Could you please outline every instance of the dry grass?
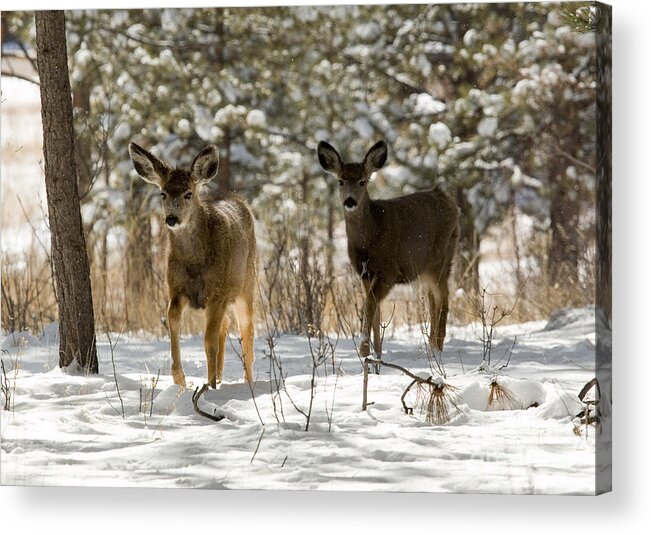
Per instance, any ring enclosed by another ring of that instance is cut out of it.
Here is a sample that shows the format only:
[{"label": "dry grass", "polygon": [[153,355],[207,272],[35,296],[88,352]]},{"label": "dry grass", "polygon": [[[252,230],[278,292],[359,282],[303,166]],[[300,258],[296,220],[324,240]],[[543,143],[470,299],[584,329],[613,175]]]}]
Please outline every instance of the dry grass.
[{"label": "dry grass", "polygon": [[491,380],[489,388],[488,407],[494,409],[498,408],[501,410],[510,410],[523,409],[522,405],[514,394],[507,388],[499,383],[496,377]]},{"label": "dry grass", "polygon": [[425,418],[426,422],[434,425],[443,425],[449,422],[452,418],[449,410],[454,409],[458,414],[459,412],[457,388],[442,381],[430,383],[417,383],[416,394],[416,406],[421,407],[421,412],[425,412]]},{"label": "dry grass", "polygon": [[57,318],[57,311],[54,287],[52,283],[51,270],[49,261],[33,242],[27,252],[15,254],[2,253],[1,282],[2,299],[1,303],[2,329],[7,332],[15,332],[28,330],[35,333],[41,332],[45,326]]},{"label": "dry grass", "polygon": [[[272,246],[260,247],[258,265],[260,289],[256,306],[256,323],[263,331],[268,316],[272,317],[272,326],[279,332],[304,332],[309,323],[320,330],[352,338],[360,334],[364,296],[361,282],[342,251],[335,253],[333,273],[327,273],[326,245],[314,239],[305,253],[286,222],[268,223],[266,239]],[[100,330],[115,332],[139,332],[160,337],[167,337],[166,315],[167,293],[165,278],[165,238],[158,232],[152,238],[152,251],[148,260],[143,254],[141,266],[132,262],[131,270],[125,267],[126,239],[118,233],[112,237],[111,250],[107,251],[107,237],[92,231],[89,235],[89,252],[94,303]],[[553,287],[548,284],[545,269],[535,267],[544,265],[545,235],[538,232],[519,252],[532,260],[530,270],[519,274],[509,267],[509,249],[500,248],[485,260],[499,260],[503,270],[488,285],[490,296],[486,306],[513,310],[503,324],[548,318],[552,311],[562,307],[587,305],[594,301],[593,248],[587,247],[579,272],[575,277],[568,277],[568,284]],[[57,317],[55,294],[48,259],[33,236],[25,253],[2,256],[2,327],[5,331],[28,330],[38,332]],[[397,328],[413,329],[416,336],[422,335],[422,327],[428,320],[421,289],[407,285],[395,287],[384,302],[382,319],[392,316],[385,333],[389,338]],[[456,290],[451,279],[449,324],[464,325],[477,320],[476,312],[469,305],[473,296]],[[203,312],[186,310],[182,324],[182,334],[202,334],[204,326]],[[527,278],[518,295],[517,279]],[[35,221],[43,217],[41,213],[26,214]],[[508,237],[497,233],[494,240]],[[144,275],[137,281],[132,280],[135,275]]]}]

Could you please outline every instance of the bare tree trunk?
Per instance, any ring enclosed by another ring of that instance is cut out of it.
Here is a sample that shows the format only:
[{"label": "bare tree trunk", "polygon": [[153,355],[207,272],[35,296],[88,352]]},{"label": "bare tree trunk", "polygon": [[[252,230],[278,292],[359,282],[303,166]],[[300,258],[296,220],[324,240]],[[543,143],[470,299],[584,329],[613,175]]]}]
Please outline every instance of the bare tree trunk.
[{"label": "bare tree trunk", "polygon": [[76,362],[87,373],[98,373],[98,366],[94,328],[94,317],[89,266],[80,210],[75,159],[71,90],[68,72],[65,27],[65,16],[63,11],[37,11],[35,17],[38,67],[40,82],[41,106],[44,140],[45,177],[55,279],[57,289],[59,312],[59,366],[64,367]]},{"label": "bare tree trunk", "polygon": [[78,176],[78,184],[79,196],[82,202],[90,200],[90,197],[85,197],[91,186],[93,179],[93,174],[91,168],[91,144],[90,135],[88,131],[88,120],[90,113],[90,88],[88,84],[84,82],[73,89],[73,106],[75,113],[81,117],[85,124],[75,141],[75,159]]},{"label": "bare tree trunk", "polygon": [[552,287],[566,287],[571,288],[577,283],[580,256],[583,246],[579,230],[579,217],[580,213],[579,194],[575,189],[577,187],[574,181],[568,180],[559,166],[555,165],[552,171],[556,179],[551,181],[552,189],[550,200],[550,215],[551,237],[548,252],[548,266],[549,282]]}]

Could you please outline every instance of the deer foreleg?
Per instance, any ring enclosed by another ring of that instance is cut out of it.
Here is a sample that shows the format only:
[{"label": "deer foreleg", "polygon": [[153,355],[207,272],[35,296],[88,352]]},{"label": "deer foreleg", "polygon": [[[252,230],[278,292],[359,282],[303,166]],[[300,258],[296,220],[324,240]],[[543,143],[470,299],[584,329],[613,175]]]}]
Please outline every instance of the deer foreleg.
[{"label": "deer foreleg", "polygon": [[363,320],[362,337],[360,348],[360,353],[363,358],[370,356],[370,339],[371,329],[373,330],[374,342],[374,348],[378,356],[381,356],[380,316],[380,303],[390,291],[391,286],[385,284],[375,276],[370,281],[364,280],[364,285],[366,290],[365,311]]},{"label": "deer foreleg", "polygon": [[171,372],[175,384],[182,386],[186,386],[185,375],[183,371],[180,354],[180,341],[179,334],[181,318],[184,306],[183,300],[179,297],[174,297],[169,301],[168,312],[168,325],[171,343],[171,349],[172,363]]}]

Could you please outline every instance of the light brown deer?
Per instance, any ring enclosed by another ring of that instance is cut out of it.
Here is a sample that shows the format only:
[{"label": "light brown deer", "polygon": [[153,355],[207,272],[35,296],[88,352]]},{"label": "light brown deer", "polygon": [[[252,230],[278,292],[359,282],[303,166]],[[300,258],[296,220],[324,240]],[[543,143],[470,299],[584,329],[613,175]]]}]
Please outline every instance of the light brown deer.
[{"label": "light brown deer", "polygon": [[253,215],[245,200],[234,194],[211,198],[199,195],[201,187],[216,176],[219,162],[218,149],[212,145],[207,146],[197,155],[189,169],[173,169],[133,142],[128,147],[136,171],[146,182],[159,186],[168,232],[167,284],[169,295],[169,304],[167,314],[171,345],[173,379],[176,384],[185,386],[185,375],[181,364],[179,331],[182,313],[186,305],[205,310],[205,326],[204,345],[207,363],[208,382],[214,388],[222,379],[225,343],[229,325],[227,310],[230,304],[234,304],[241,337],[245,380],[251,382],[254,356],[253,303],[255,283],[256,244]]},{"label": "light brown deer", "polygon": [[439,187],[388,200],[371,200],[367,191],[367,185],[374,172],[383,167],[387,160],[388,150],[385,141],[379,141],[370,149],[361,163],[344,163],[334,147],[323,141],[318,144],[318,156],[321,166],[338,178],[340,196],[344,209],[349,259],[362,279],[366,295],[360,352],[364,358],[370,355],[370,332],[373,328],[373,344],[376,355],[381,358],[380,305],[395,284],[418,282],[424,284],[428,291],[430,322],[429,344],[442,351],[445,337],[448,311],[448,280],[458,240],[458,209],[451,197]]}]

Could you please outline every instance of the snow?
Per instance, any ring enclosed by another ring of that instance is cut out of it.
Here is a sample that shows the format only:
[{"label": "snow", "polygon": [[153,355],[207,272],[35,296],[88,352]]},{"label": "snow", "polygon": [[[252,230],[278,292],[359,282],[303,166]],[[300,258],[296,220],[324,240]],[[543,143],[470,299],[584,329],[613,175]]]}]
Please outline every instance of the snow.
[{"label": "snow", "polygon": [[437,146],[439,150],[443,150],[450,142],[452,138],[450,129],[447,125],[441,122],[437,122],[430,125],[428,135],[429,141]]},{"label": "snow", "polygon": [[266,117],[264,112],[260,110],[252,110],[247,114],[246,121],[248,126],[252,128],[265,128],[267,124]]},{"label": "snow", "polygon": [[477,30],[474,29],[474,28],[470,28],[464,35],[463,40],[465,46],[469,47],[473,46],[478,39],[479,37]]},{"label": "snow", "polygon": [[446,110],[446,105],[442,102],[436,99],[427,93],[419,93],[415,99],[414,114],[418,116],[438,114]]},{"label": "snow", "polygon": [[[222,488],[227,489],[290,489],[591,494],[595,492],[595,429],[576,426],[573,416],[581,407],[576,394],[594,375],[594,312],[588,308],[559,313],[558,329],[543,322],[500,326],[493,351],[492,373],[478,371],[482,352],[479,325],[451,326],[443,357],[446,383],[455,389],[458,410],[451,406],[449,424],[431,425],[417,409],[412,417],[404,413],[399,399],[410,380],[399,372],[384,368],[381,374],[368,376],[368,411],[362,411],[362,368],[351,339],[339,339],[335,350],[335,374],[331,362],[319,368],[310,427],[305,432],[306,419],[294,409],[287,395],[304,411],[309,406],[312,362],[306,337],[281,335],[276,348],[286,374],[286,392],[281,394],[284,417],[279,414],[279,401],[269,377],[270,361],[264,354],[266,332],[258,332],[253,389],[242,382],[242,369],[234,350],[236,335],[229,335],[223,383],[215,390],[209,390],[199,402],[204,411],[226,416],[216,423],[195,413],[192,402],[193,388],[202,385],[206,371],[201,336],[183,337],[181,347],[189,388],[183,390],[171,382],[168,340],[113,334],[115,370],[124,409],[123,417],[111,363],[111,348],[105,335],[97,339],[101,374],[87,378],[62,371],[57,366],[57,344],[48,328],[48,337],[6,336],[3,357],[10,381],[15,381],[12,410],[1,412],[1,484]],[[434,374],[423,352],[420,330],[401,328],[386,334],[384,359],[406,367],[423,378]],[[489,406],[488,395],[492,379],[509,392],[515,404],[507,404],[503,399]],[[517,335],[517,341],[507,367],[505,353]]]},{"label": "snow", "polygon": [[374,22],[369,22],[367,23],[358,24],[355,29],[355,33],[364,41],[373,41],[379,38],[382,33],[382,30],[378,24]]},{"label": "snow", "polygon": [[498,125],[498,121],[496,117],[484,117],[479,121],[477,128],[477,132],[480,136],[485,137],[493,137],[497,130]]}]

